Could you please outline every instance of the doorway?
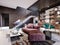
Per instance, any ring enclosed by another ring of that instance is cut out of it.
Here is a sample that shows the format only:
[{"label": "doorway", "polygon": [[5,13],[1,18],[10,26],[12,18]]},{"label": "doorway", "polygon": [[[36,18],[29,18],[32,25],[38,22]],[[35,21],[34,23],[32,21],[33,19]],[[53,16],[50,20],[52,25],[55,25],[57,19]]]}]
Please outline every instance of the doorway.
[{"label": "doorway", "polygon": [[2,18],[1,16],[2,20],[2,26],[9,26],[9,14],[3,13],[2,14]]}]

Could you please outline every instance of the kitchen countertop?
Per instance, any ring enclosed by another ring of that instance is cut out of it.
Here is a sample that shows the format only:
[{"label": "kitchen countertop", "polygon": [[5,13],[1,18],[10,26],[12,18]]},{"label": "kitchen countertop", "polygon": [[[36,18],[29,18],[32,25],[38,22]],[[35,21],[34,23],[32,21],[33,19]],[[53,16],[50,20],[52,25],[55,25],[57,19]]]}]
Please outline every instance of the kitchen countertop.
[{"label": "kitchen countertop", "polygon": [[44,31],[49,31],[53,33],[60,33],[60,30],[56,29],[49,29],[41,28],[39,29],[43,32]]}]

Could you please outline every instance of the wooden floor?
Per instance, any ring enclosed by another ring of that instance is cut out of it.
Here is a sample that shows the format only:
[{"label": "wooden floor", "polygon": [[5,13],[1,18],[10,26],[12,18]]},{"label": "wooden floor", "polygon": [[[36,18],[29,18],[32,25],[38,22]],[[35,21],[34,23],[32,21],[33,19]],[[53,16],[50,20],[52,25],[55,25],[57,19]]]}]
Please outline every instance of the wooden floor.
[{"label": "wooden floor", "polygon": [[20,37],[21,40],[20,41],[25,44],[22,45],[52,45],[54,42],[50,40],[49,40],[42,42],[37,42],[39,41],[33,42],[29,42],[28,37],[29,36],[25,33],[24,32],[22,37]]}]

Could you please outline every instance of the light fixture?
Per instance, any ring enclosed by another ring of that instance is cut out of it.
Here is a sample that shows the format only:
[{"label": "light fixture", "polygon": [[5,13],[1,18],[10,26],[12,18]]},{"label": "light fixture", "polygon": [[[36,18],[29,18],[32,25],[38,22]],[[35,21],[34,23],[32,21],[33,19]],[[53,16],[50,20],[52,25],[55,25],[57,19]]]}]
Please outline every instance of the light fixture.
[{"label": "light fixture", "polygon": [[57,11],[59,9],[55,8],[54,10]]},{"label": "light fixture", "polygon": [[60,13],[60,11],[57,11],[58,16]]}]

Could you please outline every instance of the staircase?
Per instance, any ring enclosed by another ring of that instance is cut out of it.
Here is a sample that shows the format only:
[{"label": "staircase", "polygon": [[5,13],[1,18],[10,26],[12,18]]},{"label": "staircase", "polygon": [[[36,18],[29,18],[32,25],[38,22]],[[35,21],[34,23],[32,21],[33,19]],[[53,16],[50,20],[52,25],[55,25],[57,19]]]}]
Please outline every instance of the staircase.
[{"label": "staircase", "polygon": [[23,27],[24,24],[27,24],[31,22],[29,21],[32,17],[34,20],[35,16],[30,16],[28,17],[17,25],[12,29],[14,29]]}]

